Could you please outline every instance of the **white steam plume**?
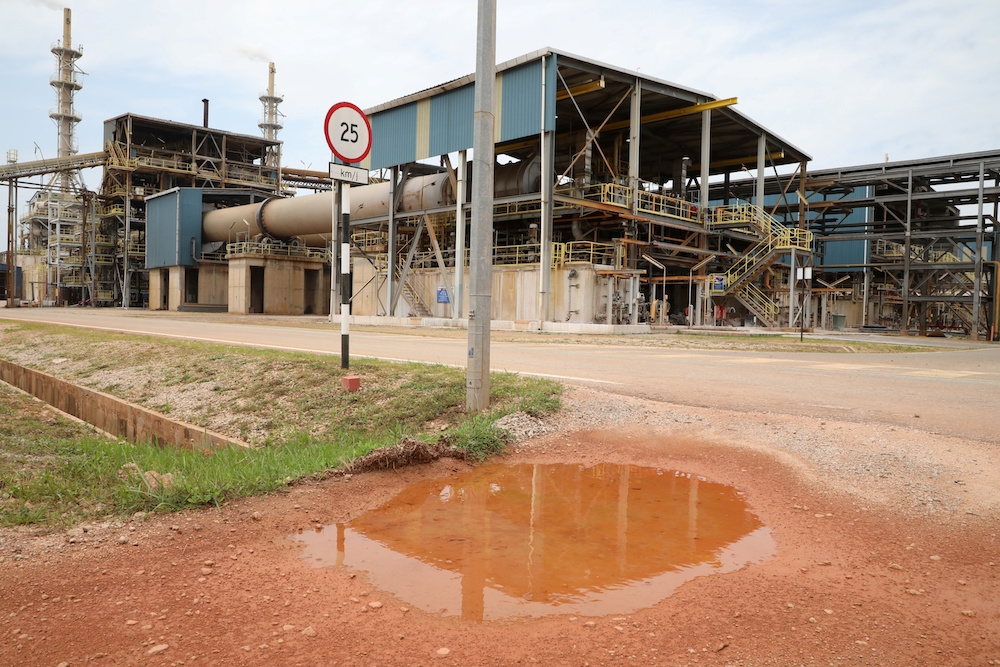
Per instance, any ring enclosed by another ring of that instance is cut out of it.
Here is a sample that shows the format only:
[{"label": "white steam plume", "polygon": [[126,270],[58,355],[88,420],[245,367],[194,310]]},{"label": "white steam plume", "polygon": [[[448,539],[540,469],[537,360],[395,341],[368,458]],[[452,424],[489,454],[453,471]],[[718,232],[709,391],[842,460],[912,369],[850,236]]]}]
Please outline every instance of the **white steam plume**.
[{"label": "white steam plume", "polygon": [[240,55],[253,61],[270,62],[271,59],[266,51],[262,48],[242,43],[240,43],[235,46],[235,51]]}]

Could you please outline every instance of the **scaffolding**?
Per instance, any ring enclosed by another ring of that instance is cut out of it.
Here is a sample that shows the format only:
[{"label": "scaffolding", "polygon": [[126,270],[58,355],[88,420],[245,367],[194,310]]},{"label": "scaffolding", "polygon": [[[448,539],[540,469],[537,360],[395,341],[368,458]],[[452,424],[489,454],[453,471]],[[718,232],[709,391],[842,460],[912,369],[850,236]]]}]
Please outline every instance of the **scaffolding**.
[{"label": "scaffolding", "polygon": [[[1000,151],[980,152],[833,169],[811,172],[804,186],[806,215],[800,219],[800,198],[790,193],[797,184],[786,178],[768,178],[766,187],[777,215],[796,220],[815,234],[817,264],[824,276],[815,278],[818,290],[828,290],[834,276],[850,277],[848,297],[858,305],[860,320],[856,325],[908,332],[954,332],[991,340],[1000,338],[997,322],[996,251],[1000,237]],[[745,195],[752,187],[748,182],[730,185],[733,192]]]},{"label": "scaffolding", "polygon": [[107,158],[101,187],[98,229],[102,237],[114,240],[113,273],[105,276],[103,296],[112,298],[107,303],[100,299],[101,305],[120,305],[124,307],[144,307],[148,305],[149,279],[146,263],[146,197],[177,187],[192,187],[207,190],[232,189],[249,189],[267,197],[280,192],[280,141],[130,114],[125,114],[105,122],[106,152]]}]

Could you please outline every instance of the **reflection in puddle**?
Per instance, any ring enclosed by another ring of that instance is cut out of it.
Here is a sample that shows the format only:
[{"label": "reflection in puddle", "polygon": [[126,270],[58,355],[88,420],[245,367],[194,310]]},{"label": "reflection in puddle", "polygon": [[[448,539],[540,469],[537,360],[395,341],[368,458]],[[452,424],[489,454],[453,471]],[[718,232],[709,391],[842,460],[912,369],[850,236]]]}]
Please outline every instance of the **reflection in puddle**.
[{"label": "reflection in puddle", "polygon": [[775,541],[734,488],[679,472],[625,465],[602,464],[587,468],[577,465],[493,464],[460,475],[413,484],[388,503],[349,522],[294,536],[306,545],[302,556],[321,565],[346,566],[368,572],[374,584],[418,608],[474,620],[567,613],[593,615],[627,613],[652,605],[670,595],[680,584],[699,576],[736,570],[748,563],[763,561],[775,552]]}]

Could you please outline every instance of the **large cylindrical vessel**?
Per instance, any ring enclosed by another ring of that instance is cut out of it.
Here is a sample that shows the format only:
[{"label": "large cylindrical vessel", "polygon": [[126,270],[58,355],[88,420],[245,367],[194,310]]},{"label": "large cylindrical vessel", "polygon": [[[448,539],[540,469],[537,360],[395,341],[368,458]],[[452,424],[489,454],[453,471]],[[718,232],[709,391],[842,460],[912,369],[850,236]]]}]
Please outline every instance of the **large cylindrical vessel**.
[{"label": "large cylindrical vessel", "polygon": [[[203,242],[213,242],[233,240],[237,233],[248,232],[251,238],[263,233],[276,239],[303,238],[308,245],[319,246],[325,245],[331,233],[333,193],[321,193],[302,197],[288,198],[272,198],[258,204],[251,204],[209,211],[203,215]],[[454,195],[448,175],[443,173],[411,178],[404,184],[399,211],[404,212],[431,209],[454,205]],[[389,210],[390,184],[387,182],[351,188],[351,220],[362,220],[387,216]]]}]

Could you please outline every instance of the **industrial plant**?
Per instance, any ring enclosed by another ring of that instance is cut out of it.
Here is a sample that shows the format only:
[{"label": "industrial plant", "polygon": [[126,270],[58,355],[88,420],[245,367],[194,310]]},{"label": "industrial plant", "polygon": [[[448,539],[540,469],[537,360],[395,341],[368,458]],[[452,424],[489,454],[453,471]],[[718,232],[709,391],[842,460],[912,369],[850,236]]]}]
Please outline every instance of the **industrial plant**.
[{"label": "industrial plant", "polygon": [[[998,203],[1000,199],[1000,150],[810,171],[811,155],[739,111],[736,97],[725,98],[549,47],[497,65],[495,96],[495,168],[492,327],[538,331],[641,332],[673,327],[836,329],[967,334],[974,339],[998,340]],[[104,145],[92,152],[78,152],[74,95],[82,89],[67,8],[61,41],[54,46],[58,157],[22,163],[10,152],[0,174],[10,193],[5,291],[8,306],[81,306],[292,315],[334,315],[340,311],[339,237],[334,222],[337,203],[330,172],[283,167],[281,97],[275,93],[276,66],[269,64],[258,135],[211,128],[207,99],[202,126],[127,113],[104,121]],[[462,327],[468,324],[468,251],[474,78],[471,74],[364,110],[372,129],[371,153],[358,165],[368,171],[368,184],[350,188],[350,313],[353,323]],[[39,175],[48,180],[17,209],[19,181]],[[97,191],[83,188],[79,169],[104,169]]]}]

